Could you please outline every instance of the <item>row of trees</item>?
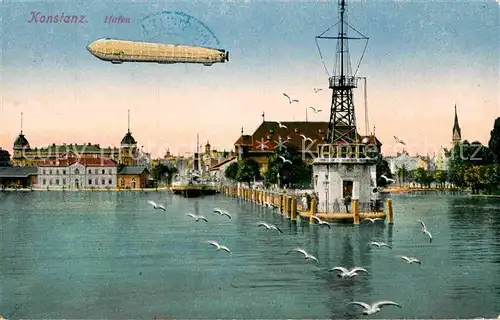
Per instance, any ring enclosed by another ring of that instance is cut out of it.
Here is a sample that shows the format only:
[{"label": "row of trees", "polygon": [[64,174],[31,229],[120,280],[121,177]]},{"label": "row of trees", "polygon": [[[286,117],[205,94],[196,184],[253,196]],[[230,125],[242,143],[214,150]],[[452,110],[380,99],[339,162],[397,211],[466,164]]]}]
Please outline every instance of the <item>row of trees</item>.
[{"label": "row of trees", "polygon": [[152,168],[151,173],[152,178],[159,184],[166,184],[168,185],[172,183],[172,180],[174,176],[178,171],[178,170],[174,165],[170,164],[164,164],[160,163],[158,164]]},{"label": "row of trees", "polygon": [[300,153],[295,149],[291,147],[287,147],[276,151],[269,159],[267,170],[263,173],[258,162],[251,158],[244,158],[228,166],[225,171],[225,177],[234,182],[248,183],[249,187],[253,181],[263,181],[266,186],[276,184],[290,188],[298,189],[311,187],[312,177],[312,166],[304,162]]}]

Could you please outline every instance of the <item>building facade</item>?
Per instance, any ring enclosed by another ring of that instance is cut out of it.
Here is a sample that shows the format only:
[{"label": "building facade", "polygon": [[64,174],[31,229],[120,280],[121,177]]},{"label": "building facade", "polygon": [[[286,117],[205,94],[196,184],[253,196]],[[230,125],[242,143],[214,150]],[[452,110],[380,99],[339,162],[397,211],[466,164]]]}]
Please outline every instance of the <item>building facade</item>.
[{"label": "building facade", "polygon": [[[234,145],[237,157],[250,157],[256,160],[262,166],[266,167],[270,156],[280,148],[292,147],[303,155],[306,162],[311,163],[318,155],[318,147],[325,143],[326,136],[328,129],[328,122],[312,122],[304,121],[282,122],[263,121],[252,135],[241,135]],[[357,134],[359,142],[363,141],[369,144],[375,145],[379,154],[382,144],[374,135],[364,136]]]},{"label": "building facade", "polygon": [[150,172],[145,166],[119,166],[117,173],[117,188],[132,189],[145,188],[148,184]]},{"label": "building facade", "polygon": [[64,158],[56,160],[50,160],[38,164],[38,187],[74,189],[89,188],[103,189],[110,188],[116,188],[117,164],[113,161],[109,159],[89,157],[90,158]]}]

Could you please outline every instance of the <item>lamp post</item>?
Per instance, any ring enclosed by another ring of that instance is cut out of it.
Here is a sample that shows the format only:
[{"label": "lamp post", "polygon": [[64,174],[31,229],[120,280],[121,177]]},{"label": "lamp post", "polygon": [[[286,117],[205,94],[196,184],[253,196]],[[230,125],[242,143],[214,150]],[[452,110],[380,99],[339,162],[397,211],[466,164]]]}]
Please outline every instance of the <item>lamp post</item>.
[{"label": "lamp post", "polygon": [[280,175],[279,170],[277,174],[278,189],[279,191],[280,187]]},{"label": "lamp post", "polygon": [[329,180],[324,180],[323,183],[325,194],[325,213],[328,213],[328,207],[329,185]]}]

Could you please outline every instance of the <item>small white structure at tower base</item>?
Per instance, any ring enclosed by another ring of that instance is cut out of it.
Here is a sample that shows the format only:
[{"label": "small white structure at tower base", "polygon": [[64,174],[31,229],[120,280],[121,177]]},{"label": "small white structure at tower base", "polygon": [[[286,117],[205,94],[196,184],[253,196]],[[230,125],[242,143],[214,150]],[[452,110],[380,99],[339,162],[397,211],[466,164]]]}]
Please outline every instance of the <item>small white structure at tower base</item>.
[{"label": "small white structure at tower base", "polygon": [[358,200],[360,212],[372,212],[380,210],[380,204],[378,200],[378,193],[376,177],[376,157],[379,152],[377,145],[367,144],[325,144],[319,146],[318,157],[313,162],[313,177],[314,189],[318,197],[317,212],[351,212],[351,200]]}]

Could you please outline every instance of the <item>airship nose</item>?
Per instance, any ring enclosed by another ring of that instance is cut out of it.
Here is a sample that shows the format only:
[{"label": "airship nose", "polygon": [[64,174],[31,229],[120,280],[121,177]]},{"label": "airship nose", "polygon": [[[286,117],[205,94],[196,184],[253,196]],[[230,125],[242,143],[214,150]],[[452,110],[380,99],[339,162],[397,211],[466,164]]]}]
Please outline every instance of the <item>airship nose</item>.
[{"label": "airship nose", "polygon": [[95,42],[90,43],[87,47],[87,49],[90,53],[95,54],[96,50],[95,49]]}]

